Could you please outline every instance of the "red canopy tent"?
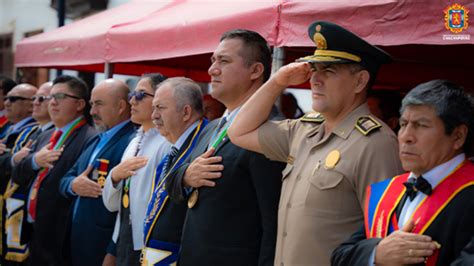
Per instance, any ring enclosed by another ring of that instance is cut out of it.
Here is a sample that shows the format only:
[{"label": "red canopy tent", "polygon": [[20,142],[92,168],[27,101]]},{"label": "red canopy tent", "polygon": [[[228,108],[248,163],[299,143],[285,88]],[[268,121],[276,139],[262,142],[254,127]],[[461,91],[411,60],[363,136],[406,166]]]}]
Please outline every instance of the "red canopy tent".
[{"label": "red canopy tent", "polygon": [[22,40],[16,45],[15,62],[16,67],[44,67],[72,69],[96,71],[103,71],[103,65],[105,61],[106,54],[109,49],[108,38],[108,31],[115,26],[121,26],[147,18],[167,4],[168,2],[162,1],[136,0],[134,1],[75,22],[54,30]]},{"label": "red canopy tent", "polygon": [[[355,32],[370,42],[382,46],[394,56],[396,62],[382,69],[377,83],[381,86],[397,88],[408,88],[420,82],[435,78],[448,78],[474,89],[474,79],[470,78],[474,70],[474,48],[472,40],[443,40],[443,35],[452,33],[445,29],[444,10],[449,4],[442,0],[423,1],[391,0],[372,1],[368,0],[298,1],[285,0],[273,1],[230,1],[178,0],[135,21],[110,26],[106,31],[105,37],[95,44],[88,40],[81,43],[95,46],[92,51],[103,49],[101,53],[95,52],[73,60],[66,60],[69,52],[78,55],[88,52],[85,45],[79,46],[83,51],[76,53],[72,44],[68,51],[58,56],[53,62],[43,63],[43,66],[68,66],[68,68],[97,70],[100,62],[114,63],[114,73],[134,74],[138,75],[147,71],[160,71],[169,76],[184,75],[199,81],[208,81],[207,69],[210,64],[209,56],[217,45],[221,34],[227,30],[235,28],[247,28],[261,33],[268,41],[271,46],[283,48],[284,56],[283,63],[290,62],[299,57],[313,52],[314,48],[306,33],[306,28],[313,20],[320,19],[333,21]],[[17,60],[17,66],[38,66],[41,62],[30,60],[25,55],[26,44],[30,43],[32,50],[35,43],[27,39],[17,47],[17,56],[25,60]],[[68,38],[64,30],[59,29],[48,34],[57,38]],[[470,10],[474,10],[474,1],[460,0],[459,4],[463,5]],[[128,4],[132,6],[140,6],[151,1],[135,1]],[[474,37],[473,26],[461,33]],[[81,21],[68,26],[79,31]],[[99,24],[99,16],[96,21],[87,21]],[[78,43],[78,37],[73,38]],[[38,39],[45,38],[40,35]]]}]

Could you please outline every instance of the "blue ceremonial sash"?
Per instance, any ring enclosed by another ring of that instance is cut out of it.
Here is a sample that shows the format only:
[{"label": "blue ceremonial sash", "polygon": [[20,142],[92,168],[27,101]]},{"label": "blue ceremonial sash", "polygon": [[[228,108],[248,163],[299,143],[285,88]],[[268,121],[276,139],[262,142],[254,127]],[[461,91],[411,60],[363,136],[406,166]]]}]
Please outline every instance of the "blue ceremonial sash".
[{"label": "blue ceremonial sash", "polygon": [[12,155],[13,154],[17,152],[26,144],[26,142],[31,134],[35,132],[38,128],[39,130],[39,126],[35,124],[31,125],[33,126],[28,127],[21,131],[21,132],[18,136],[11,151]]},{"label": "blue ceremonial sash", "polygon": [[24,219],[25,213],[26,215],[24,206],[26,201],[26,195],[15,193],[10,197],[6,199],[6,218],[5,225],[6,243],[6,247],[5,258],[8,260],[18,262],[22,262],[26,260],[29,254],[29,249],[27,243],[23,244],[21,243],[22,227],[22,223]]},{"label": "blue ceremonial sash", "polygon": [[144,241],[145,245],[148,245],[150,235],[153,228],[164,206],[168,199],[168,195],[165,189],[165,182],[167,178],[172,171],[180,166],[191,153],[196,144],[199,137],[203,129],[208,123],[208,121],[204,119],[199,122],[194,133],[190,142],[183,153],[179,155],[178,159],[176,161],[165,176],[161,177],[161,172],[162,174],[164,164],[168,159],[167,155],[160,163],[156,170],[153,179],[152,186],[152,193],[147,209],[146,216],[144,222]]},{"label": "blue ceremonial sash", "polygon": [[156,241],[158,240],[151,239],[148,243],[144,250],[141,266],[163,266],[176,265],[178,258],[179,250],[180,246],[179,245],[161,241]]},{"label": "blue ceremonial sash", "polygon": [[[367,238],[376,237],[384,237],[395,230],[390,220],[395,209],[402,197],[405,191],[405,187],[401,184],[406,181],[408,174],[404,174],[402,175],[373,184],[367,187],[366,196],[366,204],[364,212],[364,221]],[[390,191],[390,193],[386,192]]]}]

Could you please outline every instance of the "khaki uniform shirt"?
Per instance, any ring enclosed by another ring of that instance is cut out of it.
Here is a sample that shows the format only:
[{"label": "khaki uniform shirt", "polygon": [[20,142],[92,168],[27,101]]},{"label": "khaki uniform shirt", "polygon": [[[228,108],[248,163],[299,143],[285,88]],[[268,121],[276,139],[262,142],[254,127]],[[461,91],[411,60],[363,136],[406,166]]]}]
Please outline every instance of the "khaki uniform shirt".
[{"label": "khaki uniform shirt", "polygon": [[[264,154],[270,159],[288,163],[283,172],[283,184],[279,208],[277,242],[275,258],[275,265],[330,265],[330,253],[363,224],[364,191],[369,184],[403,173],[398,155],[398,146],[395,134],[382,122],[374,118],[368,125],[381,124],[380,128],[375,128],[366,135],[355,127],[359,118],[370,114],[367,105],[363,104],[350,113],[328,136],[324,138],[324,121],[306,122],[301,120],[267,121],[258,131],[259,142]],[[331,151],[339,151],[338,162],[333,166],[334,160],[325,161]]]}]

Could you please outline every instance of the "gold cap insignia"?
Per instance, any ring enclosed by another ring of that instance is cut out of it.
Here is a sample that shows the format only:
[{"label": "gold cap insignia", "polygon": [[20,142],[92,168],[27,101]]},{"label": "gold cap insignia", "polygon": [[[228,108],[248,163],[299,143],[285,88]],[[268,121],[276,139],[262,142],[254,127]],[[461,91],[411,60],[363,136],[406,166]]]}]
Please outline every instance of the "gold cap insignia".
[{"label": "gold cap insignia", "polygon": [[325,168],[327,169],[331,169],[335,167],[339,161],[340,159],[340,152],[337,150],[332,150],[327,156],[325,162]]},{"label": "gold cap insignia", "polygon": [[318,25],[315,26],[316,31],[313,37],[313,40],[318,50],[326,50],[327,48],[327,42],[324,36],[320,33],[322,26],[318,24]]}]

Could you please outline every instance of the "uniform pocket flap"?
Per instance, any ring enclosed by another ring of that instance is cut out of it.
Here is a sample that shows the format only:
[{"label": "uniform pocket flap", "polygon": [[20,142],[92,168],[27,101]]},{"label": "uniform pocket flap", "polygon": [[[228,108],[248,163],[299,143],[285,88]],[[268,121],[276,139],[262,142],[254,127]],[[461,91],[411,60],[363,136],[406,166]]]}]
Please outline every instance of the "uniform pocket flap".
[{"label": "uniform pocket flap", "polygon": [[333,170],[328,170],[322,167],[316,171],[312,177],[311,176],[310,182],[315,186],[321,190],[325,190],[334,188],[335,187],[341,182],[344,177],[343,174]]}]

